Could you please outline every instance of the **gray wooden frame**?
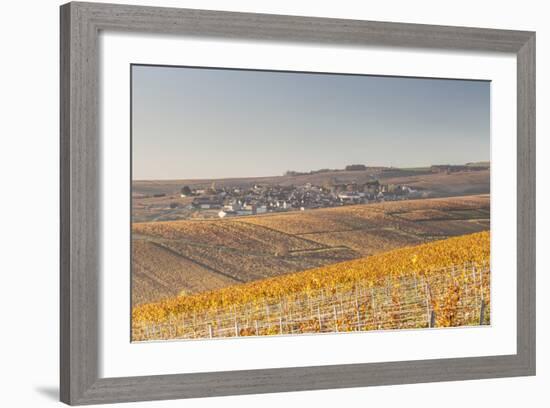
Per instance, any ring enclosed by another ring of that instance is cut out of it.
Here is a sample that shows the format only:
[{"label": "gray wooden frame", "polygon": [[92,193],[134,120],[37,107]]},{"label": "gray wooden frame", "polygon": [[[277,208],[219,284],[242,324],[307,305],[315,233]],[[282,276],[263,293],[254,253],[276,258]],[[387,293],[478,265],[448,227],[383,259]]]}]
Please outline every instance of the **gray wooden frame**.
[{"label": "gray wooden frame", "polygon": [[[61,7],[61,111],[60,116],[61,138],[61,237],[60,378],[61,400],[69,404],[87,404],[307,390],[534,375],[535,371],[535,33],[531,32],[302,17],[87,3],[69,3]],[[98,374],[98,291],[100,234],[98,212],[99,187],[98,86],[98,35],[101,30],[124,31],[300,42],[327,43],[359,46],[370,45],[471,50],[514,53],[517,57],[517,251],[517,351],[515,355],[307,367],[119,378],[100,378]]]}]

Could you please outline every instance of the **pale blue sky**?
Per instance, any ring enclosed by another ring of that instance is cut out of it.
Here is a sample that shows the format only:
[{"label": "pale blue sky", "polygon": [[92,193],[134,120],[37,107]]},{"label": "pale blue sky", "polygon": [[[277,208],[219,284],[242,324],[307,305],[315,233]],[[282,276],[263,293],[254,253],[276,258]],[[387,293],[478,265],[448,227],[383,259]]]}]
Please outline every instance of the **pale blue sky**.
[{"label": "pale blue sky", "polygon": [[287,170],[306,171],[322,168],[342,168],[349,164],[382,165],[400,167],[423,166],[433,164],[460,164],[468,162],[490,160],[490,82],[453,80],[235,70],[133,65],[132,69],[133,141],[133,180],[245,177],[281,175]]}]

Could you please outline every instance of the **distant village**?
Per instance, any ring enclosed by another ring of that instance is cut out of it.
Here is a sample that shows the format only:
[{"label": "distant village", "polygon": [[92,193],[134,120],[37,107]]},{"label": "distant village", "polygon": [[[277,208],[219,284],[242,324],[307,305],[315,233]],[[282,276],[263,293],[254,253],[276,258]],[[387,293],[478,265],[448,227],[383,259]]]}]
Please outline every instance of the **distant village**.
[{"label": "distant village", "polygon": [[[389,178],[399,176],[399,174],[393,174],[388,177],[386,173],[397,173],[402,170],[389,167],[374,168],[361,165],[350,165],[341,170],[329,169],[313,170],[309,172],[287,171],[285,182],[280,184],[269,182],[242,186],[243,183],[231,185],[224,183],[219,187],[214,180],[207,188],[205,184],[195,185],[191,184],[178,187],[178,195],[186,201],[160,201],[155,204],[145,204],[145,207],[135,207],[146,211],[143,219],[178,219],[183,215],[187,218],[206,218],[217,217],[222,218],[238,216],[294,211],[304,211],[319,208],[325,208],[359,204],[367,204],[388,201],[395,201],[429,197],[433,193],[428,190],[420,190],[409,185],[385,183],[373,174],[365,181],[364,172],[362,177],[349,177],[349,171],[365,172],[375,170]],[[414,170],[417,174],[469,172],[489,169],[487,163],[469,163],[465,165],[435,165]],[[348,171],[347,181],[338,180],[339,176],[314,177],[309,179],[302,177],[324,173],[337,174],[342,171]],[[140,198],[163,198],[170,199],[167,193],[157,193],[152,195],[140,194]]]},{"label": "distant village", "polygon": [[209,188],[193,190],[187,186],[181,188],[181,197],[194,197],[191,205],[194,209],[203,210],[219,209],[218,216],[222,218],[232,216],[252,215],[270,212],[283,212],[332,207],[355,204],[364,204],[373,202],[392,201],[421,196],[419,192],[407,186],[402,185],[382,184],[377,180],[361,184],[351,183],[320,186],[309,183],[299,186],[262,185],[257,184],[250,188],[216,188],[215,183]]},{"label": "distant village", "polygon": [[[420,198],[426,197],[427,192],[416,189],[404,184],[385,184],[374,178],[364,182],[349,182],[339,183],[331,179],[324,180],[323,185],[318,185],[308,182],[302,185],[282,185],[270,183],[259,183],[246,187],[237,185],[233,186],[224,185],[218,188],[215,181],[207,188],[203,185],[199,187],[183,185],[179,191],[180,198],[187,198],[186,208],[199,216],[204,213],[207,217],[216,216],[223,218],[228,217],[292,211],[304,211],[312,209],[333,207]],[[429,173],[451,173],[461,171],[476,171],[488,168],[484,166],[479,167],[471,165],[462,166],[452,165],[434,165],[422,171]],[[323,169],[305,173],[287,171],[286,176],[295,176],[315,174],[326,172],[334,172],[338,170]],[[351,165],[346,167],[345,171],[364,171],[367,167],[363,165]],[[173,209],[182,208],[180,203],[174,202],[169,206]],[[162,197],[166,194],[155,194],[154,197]]]}]

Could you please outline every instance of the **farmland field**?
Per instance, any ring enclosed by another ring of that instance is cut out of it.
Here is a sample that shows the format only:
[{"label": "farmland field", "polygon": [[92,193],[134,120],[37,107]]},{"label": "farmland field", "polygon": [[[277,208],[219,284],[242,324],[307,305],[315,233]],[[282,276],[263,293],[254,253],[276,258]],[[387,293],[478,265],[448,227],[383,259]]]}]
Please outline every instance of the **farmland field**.
[{"label": "farmland field", "polygon": [[429,168],[409,169],[370,168],[364,171],[332,171],[309,175],[238,178],[186,180],[133,180],[132,192],[141,195],[147,195],[163,193],[168,195],[177,194],[182,185],[206,188],[214,181],[218,187],[231,186],[250,187],[257,183],[283,185],[302,185],[308,183],[320,185],[329,178],[333,178],[342,183],[353,181],[359,183],[376,179],[388,183],[396,183],[411,184],[417,187],[423,187],[440,195],[452,193],[456,195],[466,191],[477,191],[477,193],[489,193],[489,169],[473,172],[459,172],[448,174],[433,174]]},{"label": "farmland field", "polygon": [[213,220],[191,220],[133,223],[132,228],[132,301],[134,306],[170,298],[183,294],[187,295],[265,279],[374,255],[404,247],[409,247],[436,240],[488,230],[490,219],[490,202],[488,194],[447,198],[439,198],[359,205]]}]

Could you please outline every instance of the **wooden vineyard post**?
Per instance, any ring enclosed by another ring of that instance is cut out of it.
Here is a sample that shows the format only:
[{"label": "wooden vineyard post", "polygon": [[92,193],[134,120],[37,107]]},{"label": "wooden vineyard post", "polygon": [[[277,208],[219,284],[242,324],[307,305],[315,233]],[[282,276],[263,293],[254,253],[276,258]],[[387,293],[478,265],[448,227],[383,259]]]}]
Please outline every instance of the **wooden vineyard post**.
[{"label": "wooden vineyard post", "polygon": [[208,324],[209,337],[212,338],[213,338],[213,335],[212,324]]},{"label": "wooden vineyard post", "polygon": [[428,283],[424,279],[426,307],[426,312],[428,324],[428,327],[432,327],[431,324],[431,317],[432,319],[430,304],[430,294],[429,287]]},{"label": "wooden vineyard post", "polygon": [[237,316],[235,308],[234,309],[234,322],[235,336],[238,337],[239,337],[239,327],[237,319]]},{"label": "wooden vineyard post", "polygon": [[435,326],[436,320],[436,314],[434,310],[431,310],[430,315],[429,327],[432,328],[436,327]]},{"label": "wooden vineyard post", "polygon": [[360,316],[359,305],[358,300],[356,295],[355,302],[356,309],[357,325],[357,331],[360,331],[361,325]]},{"label": "wooden vineyard post", "polygon": [[479,324],[482,325],[484,324],[485,316],[485,309],[486,307],[485,302],[482,298],[480,308],[480,317]]},{"label": "wooden vineyard post", "polygon": [[375,299],[374,290],[371,286],[371,296],[372,314],[373,328],[376,329],[377,329],[376,313],[376,306]]},{"label": "wooden vineyard post", "polygon": [[319,332],[322,332],[322,320],[320,310],[319,304],[317,307],[317,312],[319,324]]},{"label": "wooden vineyard post", "polygon": [[335,331],[337,332],[339,331],[337,318],[337,314],[336,305],[333,305],[333,314],[335,326]]},{"label": "wooden vineyard post", "polygon": [[283,334],[283,326],[282,317],[279,317],[279,322],[280,334]]},{"label": "wooden vineyard post", "polygon": [[484,289],[483,284],[483,268],[480,268],[480,277],[479,275],[480,283],[480,293],[481,301],[483,304],[484,300],[484,296],[483,289]]}]

